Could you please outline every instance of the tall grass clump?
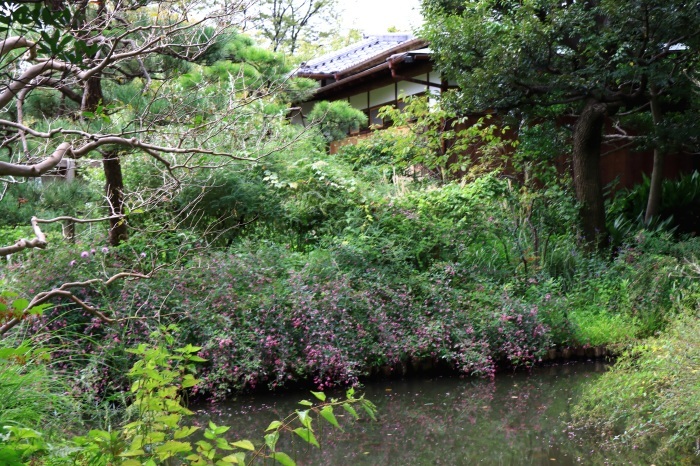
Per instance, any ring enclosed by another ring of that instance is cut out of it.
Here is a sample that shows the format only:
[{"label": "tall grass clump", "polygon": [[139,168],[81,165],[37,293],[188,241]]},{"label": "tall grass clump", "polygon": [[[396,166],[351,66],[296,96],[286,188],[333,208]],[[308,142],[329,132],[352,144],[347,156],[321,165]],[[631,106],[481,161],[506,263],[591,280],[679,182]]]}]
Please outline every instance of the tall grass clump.
[{"label": "tall grass clump", "polygon": [[609,372],[593,383],[585,392],[575,411],[575,418],[578,426],[592,431],[598,436],[603,435],[607,446],[616,448],[633,449],[648,447],[654,452],[649,460],[659,464],[694,464],[700,454],[700,376],[700,296],[696,286],[694,292],[677,304],[680,315],[662,334],[641,341],[623,354]]},{"label": "tall grass clump", "polygon": [[31,342],[24,341],[14,346],[5,341],[0,349],[0,431],[11,426],[41,430],[48,438],[64,432],[81,423],[79,404],[71,393],[71,385],[65,375],[60,373],[53,367],[48,350],[37,347]]}]

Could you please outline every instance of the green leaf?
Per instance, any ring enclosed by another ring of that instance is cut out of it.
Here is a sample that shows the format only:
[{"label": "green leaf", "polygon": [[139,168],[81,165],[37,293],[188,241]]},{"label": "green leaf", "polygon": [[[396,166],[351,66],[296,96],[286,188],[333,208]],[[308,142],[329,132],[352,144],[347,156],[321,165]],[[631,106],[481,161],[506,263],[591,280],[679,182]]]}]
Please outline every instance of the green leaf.
[{"label": "green leaf", "polygon": [[367,404],[368,403],[362,403],[362,407],[364,410],[373,421],[376,421],[375,411],[372,406]]},{"label": "green leaf", "polygon": [[29,315],[41,315],[47,309],[51,307],[51,305],[49,304],[43,304],[41,305],[32,307],[32,308],[27,311]]},{"label": "green leaf", "polygon": [[359,416],[356,411],[351,405],[347,403],[344,403],[340,406],[342,406],[345,411],[346,411],[356,419],[359,419]]},{"label": "green leaf", "polygon": [[300,427],[293,430],[296,434],[308,443],[317,447],[320,448],[320,446],[312,431],[308,428]]},{"label": "green leaf", "polygon": [[222,434],[226,432],[230,429],[230,426],[219,426],[214,429],[213,430],[216,435],[218,435]]},{"label": "green leaf", "polygon": [[182,348],[180,348],[175,350],[175,352],[181,353],[185,353],[190,354],[199,352],[202,348],[203,347],[195,346],[189,344]]},{"label": "green leaf", "polygon": [[133,457],[145,455],[145,451],[142,449],[135,449],[133,450],[128,450],[124,452],[119,455],[121,457]]},{"label": "green leaf", "polygon": [[297,411],[297,415],[300,422],[304,427],[310,428],[311,421],[311,417],[309,416],[309,412],[310,411],[307,410],[303,411]]},{"label": "green leaf", "polygon": [[202,440],[199,441],[194,444],[198,446],[199,446],[201,450],[205,452],[213,449],[213,445],[210,443],[206,441]]},{"label": "green leaf", "polygon": [[24,310],[28,307],[29,303],[30,302],[26,299],[23,298],[15,300],[12,304],[13,308],[17,311],[20,312]]},{"label": "green leaf", "polygon": [[192,450],[192,445],[188,442],[169,441],[161,445],[156,447],[155,450],[156,454],[162,459],[168,458],[174,456],[178,453],[188,452]]},{"label": "green leaf", "polygon": [[332,406],[328,405],[321,409],[319,413],[324,419],[332,425],[338,428],[340,428],[339,424],[333,412],[333,410]]},{"label": "green leaf", "polygon": [[179,439],[187,437],[199,429],[199,427],[191,426],[187,427],[183,427],[179,429],[174,432],[174,439]]},{"label": "green leaf", "polygon": [[232,450],[234,449],[229,442],[225,439],[220,437],[216,439],[216,447],[222,450]]},{"label": "green leaf", "polygon": [[245,464],[245,454],[241,452],[237,453],[235,453],[227,456],[221,459],[224,463],[235,464]]},{"label": "green leaf", "polygon": [[253,443],[248,440],[240,440],[242,441],[233,442],[232,445],[239,448],[247,450],[254,451],[255,449]]},{"label": "green leaf", "polygon": [[169,415],[156,417],[155,419],[157,422],[161,422],[167,426],[167,427],[176,428],[181,418],[181,416],[177,414],[171,414]]},{"label": "green leaf", "polygon": [[312,394],[318,399],[323,402],[326,400],[326,395],[322,392],[317,392],[311,391]]},{"label": "green leaf", "polygon": [[265,431],[266,432],[277,429],[281,426],[282,426],[282,422],[278,421],[272,421],[268,427]]},{"label": "green leaf", "polygon": [[276,447],[276,444],[279,439],[279,431],[275,431],[275,432],[268,434],[264,436],[266,446],[272,451],[274,452]]},{"label": "green leaf", "polygon": [[307,400],[303,400],[299,402],[300,405],[307,406],[311,406],[314,404],[310,401]]},{"label": "green leaf", "polygon": [[198,380],[194,378],[194,376],[190,374],[186,374],[183,378],[182,385],[183,388],[189,388],[194,386],[199,382]]},{"label": "green leaf", "polygon": [[274,452],[269,456],[284,466],[296,466],[296,464],[287,454],[280,452]]}]

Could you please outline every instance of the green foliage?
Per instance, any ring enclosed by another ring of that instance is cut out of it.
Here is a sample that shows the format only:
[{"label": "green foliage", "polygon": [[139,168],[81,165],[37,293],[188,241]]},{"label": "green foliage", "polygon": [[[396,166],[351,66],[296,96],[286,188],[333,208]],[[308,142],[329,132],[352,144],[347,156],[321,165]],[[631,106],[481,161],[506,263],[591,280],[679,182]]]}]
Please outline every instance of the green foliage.
[{"label": "green foliage", "polygon": [[[669,46],[676,28],[694,28],[699,19],[697,12],[685,15],[683,6],[667,2],[643,2],[632,0],[621,2],[598,2],[594,5],[548,1],[505,2],[484,0],[458,6],[443,0],[425,0],[422,7],[427,20],[423,33],[431,42],[439,68],[459,84],[461,101],[468,109],[478,111],[516,107],[528,111],[545,107],[561,112],[566,110],[572,96],[606,96],[619,89],[618,84],[634,82],[647,86],[646,78],[662,84],[673,62],[687,60],[698,51],[693,47],[683,47],[683,53],[651,56],[646,60],[639,59],[643,54]],[[639,33],[638,25],[646,19],[653,27],[646,36]]]},{"label": "green foliage", "polygon": [[562,155],[570,152],[568,134],[563,127],[550,121],[545,121],[530,125],[523,125],[518,128],[518,137],[514,152],[510,158],[514,170],[522,176],[525,184],[535,183],[541,186],[564,185],[568,180],[557,168],[556,159]]},{"label": "green foliage", "polygon": [[[55,372],[49,350],[38,346],[33,342],[24,340],[16,344],[11,340],[4,340],[0,352],[0,463],[10,465],[26,465],[33,457],[45,455],[52,450],[54,443],[60,441],[68,430],[81,427],[81,406],[78,399],[70,395],[70,385],[66,379]],[[0,302],[8,297],[6,292]]]},{"label": "green foliage", "polygon": [[700,219],[697,214],[700,203],[700,174],[696,171],[691,174],[683,175],[676,180],[665,179],[662,183],[662,199],[659,211],[659,216],[648,225],[644,225],[644,213],[646,209],[650,188],[650,179],[644,175],[642,182],[634,187],[617,192],[608,207],[610,221],[609,228],[614,244],[620,244],[622,240],[643,229],[659,232],[666,231],[673,231],[679,234],[693,234],[700,229]]},{"label": "green foliage", "polygon": [[[595,236],[605,236],[605,215],[602,210],[603,194],[598,174],[598,161],[601,151],[600,131],[609,131],[606,126],[626,128],[626,116],[642,113],[647,115],[637,120],[650,120],[650,101],[670,110],[655,111],[653,128],[647,127],[641,138],[629,137],[625,128],[613,136],[634,145],[642,140],[662,152],[671,148],[688,147],[695,153],[698,138],[697,127],[689,128],[687,122],[694,121],[697,108],[692,84],[682,69],[698,60],[699,47],[695,38],[686,41],[672,31],[700,28],[700,15],[696,9],[687,15],[687,3],[682,1],[561,2],[554,0],[530,0],[520,1],[480,0],[464,3],[441,0],[423,0],[423,10],[426,20],[422,33],[431,44],[438,69],[460,88],[453,96],[454,103],[466,113],[494,112],[521,126],[530,128],[543,121],[551,125],[573,123],[572,156],[577,184],[577,199],[581,205],[581,221],[586,241],[596,242]],[[586,130],[598,117],[602,127],[592,131]],[[605,118],[618,119],[615,125],[601,124]],[[674,53],[657,53],[672,48]]]},{"label": "green foliage", "polygon": [[550,254],[552,250],[572,243],[575,230],[567,228],[576,216],[574,205],[563,191],[555,187],[547,190],[537,191],[520,188],[493,173],[468,184],[449,184],[436,189],[430,186],[390,198],[389,202],[375,203],[369,213],[357,212],[355,217],[348,217],[348,225],[343,236],[337,239],[343,249],[352,245],[356,254],[363,250],[360,261],[378,265],[385,263],[397,265],[401,263],[422,271],[435,261],[458,261],[476,269],[487,270],[495,277],[505,277],[519,271],[526,275],[543,267],[557,268],[557,257]]},{"label": "green foliage", "polygon": [[308,116],[313,124],[318,124],[321,132],[328,142],[344,138],[350,132],[359,130],[359,128],[367,123],[367,117],[362,111],[355,109],[346,101],[322,101],[315,104]]},{"label": "green foliage", "polygon": [[8,188],[0,203],[0,225],[7,227],[18,225],[28,225],[28,221],[32,216],[36,215],[35,205],[39,204],[41,197],[41,185],[33,182],[11,184]]},{"label": "green foliage", "polygon": [[51,373],[49,350],[35,347],[31,342],[25,341],[14,347],[4,345],[0,350],[0,425],[5,429],[13,427],[41,430],[48,435],[52,435],[78,420],[75,416],[76,403],[65,393],[68,387]]},{"label": "green foliage", "polygon": [[391,150],[402,171],[417,166],[423,167],[434,173],[437,178],[445,182],[450,174],[472,170],[473,174],[492,170],[494,161],[492,155],[501,151],[510,144],[503,137],[509,128],[505,126],[499,127],[489,122],[491,116],[471,119],[462,116],[444,104],[442,100],[433,100],[425,96],[411,96],[403,98],[403,108],[382,107],[379,113],[380,117],[390,120],[396,129],[390,129],[394,145]]},{"label": "green foliage", "polygon": [[700,423],[697,407],[700,402],[700,334],[698,296],[696,291],[676,305],[682,316],[666,331],[660,335],[640,342],[624,353],[609,372],[595,382],[585,393],[575,411],[578,425],[592,430],[599,436],[603,434],[606,445],[620,448],[639,448],[650,445],[655,452],[649,460],[659,464],[690,464],[698,454],[697,440],[700,436]]},{"label": "green foliage", "polygon": [[175,326],[161,328],[150,336],[151,344],[142,344],[128,351],[138,358],[127,374],[131,380],[127,406],[120,408],[113,405],[108,410],[121,409],[121,419],[104,430],[95,426],[84,435],[70,438],[71,434],[85,430],[78,417],[83,410],[77,399],[66,396],[62,377],[47,366],[49,351],[33,349],[29,343],[0,349],[0,424],[0,460],[7,465],[42,465],[77,464],[103,465],[120,464],[125,466],[169,464],[172,457],[183,464],[202,465],[253,464],[271,458],[282,464],[294,466],[295,462],[277,448],[277,441],[285,434],[293,434],[316,447],[320,446],[314,434],[314,427],[320,419],[339,429],[348,426],[348,422],[339,423],[333,411],[341,408],[359,419],[355,407],[363,409],[371,419],[375,419],[375,407],[369,400],[356,396],[353,389],[348,390],[345,399],[328,398],[321,392],[311,392],[320,402],[301,401],[302,408],[284,419],[270,424],[262,441],[257,446],[248,440],[232,440],[226,434],[229,428],[209,422],[205,429],[187,422],[193,414],[184,404],[185,396],[198,382],[194,375],[195,365],[206,361],[198,355],[202,348],[189,345],[175,349]]},{"label": "green foliage", "polygon": [[[63,215],[72,216],[79,216],[89,214],[99,203],[100,195],[87,183],[81,180],[75,180],[71,182],[64,182],[60,181],[44,183],[29,182],[9,185],[0,205],[0,226],[28,225],[31,217],[36,216],[40,218],[50,218]],[[51,227],[47,227],[47,231],[51,231]]]}]

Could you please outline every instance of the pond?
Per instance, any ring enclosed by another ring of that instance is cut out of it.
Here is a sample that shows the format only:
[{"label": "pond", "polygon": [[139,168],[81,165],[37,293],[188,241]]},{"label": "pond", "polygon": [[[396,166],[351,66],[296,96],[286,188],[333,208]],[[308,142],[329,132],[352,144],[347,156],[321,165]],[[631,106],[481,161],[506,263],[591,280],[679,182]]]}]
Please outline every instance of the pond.
[{"label": "pond", "polygon": [[[510,465],[640,464],[637,451],[615,452],[601,451],[595,438],[582,438],[581,433],[571,429],[567,421],[583,386],[606,370],[605,363],[592,361],[551,365],[527,371],[498,375],[494,381],[449,377],[380,382],[374,383],[361,390],[379,409],[378,423],[365,419],[346,426],[345,433],[324,425],[321,433],[321,421],[314,421],[322,450],[309,447],[301,440],[287,439],[280,449],[296,459],[298,465],[469,465],[473,464]],[[257,444],[268,424],[300,408],[297,401],[312,396],[301,392],[240,398],[236,401],[209,407],[198,415],[211,419],[219,425],[231,425],[232,436],[251,439]]]}]

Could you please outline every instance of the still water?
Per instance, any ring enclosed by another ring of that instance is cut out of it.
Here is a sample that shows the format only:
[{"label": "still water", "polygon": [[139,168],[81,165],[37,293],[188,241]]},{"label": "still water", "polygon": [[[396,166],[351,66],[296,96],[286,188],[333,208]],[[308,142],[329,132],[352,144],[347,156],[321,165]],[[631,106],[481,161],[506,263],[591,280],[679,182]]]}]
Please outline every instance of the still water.
[{"label": "still water", "polygon": [[[365,419],[346,426],[345,432],[338,432],[320,419],[314,423],[323,450],[307,447],[303,441],[287,438],[287,444],[280,443],[280,449],[296,459],[298,465],[398,465],[545,465],[644,464],[635,451],[612,452],[600,450],[596,438],[586,437],[572,429],[568,422],[571,411],[584,386],[606,370],[606,365],[600,362],[578,362],[537,368],[532,371],[498,375],[494,381],[455,378],[416,379],[373,383],[363,390],[367,397],[377,405],[379,414],[377,423]],[[219,425],[230,425],[233,438],[248,438],[257,444],[261,443],[262,434],[255,438],[250,433],[262,432],[272,420],[280,419],[296,409],[302,409],[296,402],[312,397],[301,392],[278,395],[268,395],[245,398],[207,408],[200,419],[210,418]]]}]

